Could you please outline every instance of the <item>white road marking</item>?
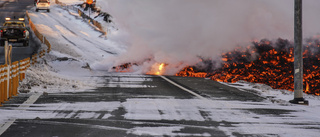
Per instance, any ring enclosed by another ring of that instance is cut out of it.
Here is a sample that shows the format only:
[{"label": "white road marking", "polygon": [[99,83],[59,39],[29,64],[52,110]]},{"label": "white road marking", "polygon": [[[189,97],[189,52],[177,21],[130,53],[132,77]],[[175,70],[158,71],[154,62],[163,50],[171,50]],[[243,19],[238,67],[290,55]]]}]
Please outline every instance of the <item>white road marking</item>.
[{"label": "white road marking", "polygon": [[200,99],[208,100],[208,99],[190,90],[176,83],[169,79],[164,76],[160,75],[159,77],[160,77],[172,84],[183,90],[188,92],[193,95],[199,98]]},{"label": "white road marking", "polygon": [[36,93],[34,94],[28,98],[25,102],[18,107],[19,110],[26,110],[26,108],[30,107],[30,105],[34,103],[43,93]]},{"label": "white road marking", "polygon": [[[25,110],[39,98],[42,94],[43,93],[36,93],[32,95],[25,101],[25,102],[18,107],[18,110]],[[9,119],[8,122],[7,122],[0,126],[0,135],[1,135],[14,123],[16,119]]]}]

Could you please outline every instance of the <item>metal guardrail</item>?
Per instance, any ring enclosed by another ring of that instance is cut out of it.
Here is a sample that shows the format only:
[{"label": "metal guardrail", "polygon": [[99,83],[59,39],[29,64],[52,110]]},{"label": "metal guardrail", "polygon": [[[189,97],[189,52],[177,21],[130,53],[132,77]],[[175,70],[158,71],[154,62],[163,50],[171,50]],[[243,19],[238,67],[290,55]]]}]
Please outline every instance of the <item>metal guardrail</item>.
[{"label": "metal guardrail", "polygon": [[60,0],[55,0],[55,3],[63,7],[65,7],[69,9],[71,9],[78,12],[79,16],[83,17],[81,18],[87,19],[89,23],[90,23],[99,29],[99,31],[106,35],[107,35],[107,33],[104,29],[100,22],[97,21],[87,15],[78,8],[74,7],[75,6],[70,6],[59,1]]}]

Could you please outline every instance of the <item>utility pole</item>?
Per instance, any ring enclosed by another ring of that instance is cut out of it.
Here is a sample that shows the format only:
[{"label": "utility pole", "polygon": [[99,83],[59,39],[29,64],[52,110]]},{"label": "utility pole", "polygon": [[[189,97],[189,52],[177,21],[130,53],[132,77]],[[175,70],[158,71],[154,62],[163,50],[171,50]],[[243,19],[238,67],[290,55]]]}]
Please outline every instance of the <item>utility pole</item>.
[{"label": "utility pole", "polygon": [[308,105],[308,101],[303,98],[303,57],[302,37],[302,0],[295,0],[294,7],[294,99],[289,101],[290,103],[297,104]]}]

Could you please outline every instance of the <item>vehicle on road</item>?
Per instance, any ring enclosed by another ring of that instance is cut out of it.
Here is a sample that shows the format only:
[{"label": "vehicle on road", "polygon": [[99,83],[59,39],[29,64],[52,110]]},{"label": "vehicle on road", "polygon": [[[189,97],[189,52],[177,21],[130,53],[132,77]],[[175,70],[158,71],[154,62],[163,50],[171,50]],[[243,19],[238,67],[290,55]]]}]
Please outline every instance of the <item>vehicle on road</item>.
[{"label": "vehicle on road", "polygon": [[37,0],[36,5],[36,12],[38,12],[40,10],[47,10],[47,12],[50,12],[50,0]]},{"label": "vehicle on road", "polygon": [[7,18],[6,19],[6,20],[2,27],[0,27],[0,36],[1,46],[3,46],[6,40],[7,42],[13,46],[25,46],[25,47],[29,45],[29,28],[27,27],[26,26],[24,22],[24,18],[15,19]]}]

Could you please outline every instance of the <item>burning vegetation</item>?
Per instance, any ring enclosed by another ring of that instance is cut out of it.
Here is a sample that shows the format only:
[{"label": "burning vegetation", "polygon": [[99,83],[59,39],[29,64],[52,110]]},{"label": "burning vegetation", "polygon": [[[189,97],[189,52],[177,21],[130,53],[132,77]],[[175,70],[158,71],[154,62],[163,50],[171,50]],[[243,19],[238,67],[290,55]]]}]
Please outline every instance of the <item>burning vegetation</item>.
[{"label": "burning vegetation", "polygon": [[[190,77],[209,77],[213,80],[232,83],[241,80],[243,80],[254,83],[264,83],[276,89],[284,89],[293,91],[294,80],[293,75],[294,66],[293,49],[293,43],[291,43],[287,40],[282,39],[278,39],[275,43],[268,40],[254,41],[250,45],[245,48],[237,48],[233,51],[222,54],[222,62],[221,67],[214,69],[211,68],[206,70],[196,65],[187,67],[175,75],[177,76]],[[320,96],[320,38],[313,38],[307,40],[308,45],[305,45],[303,51],[303,59],[304,73],[303,71],[304,92]],[[206,62],[212,62],[207,60],[202,60]]]}]

